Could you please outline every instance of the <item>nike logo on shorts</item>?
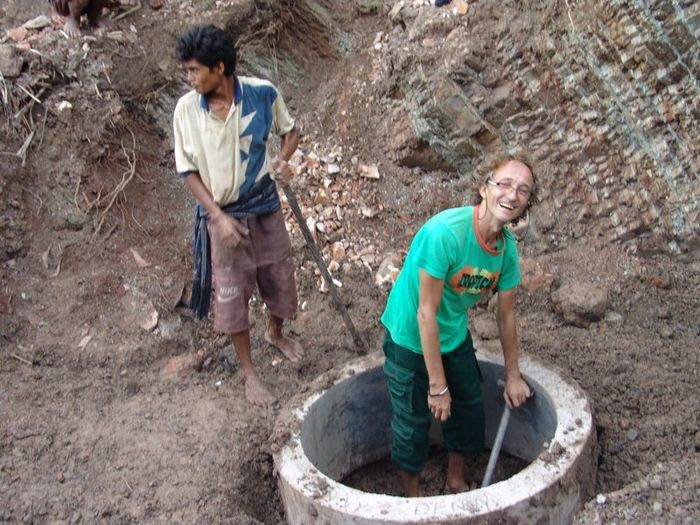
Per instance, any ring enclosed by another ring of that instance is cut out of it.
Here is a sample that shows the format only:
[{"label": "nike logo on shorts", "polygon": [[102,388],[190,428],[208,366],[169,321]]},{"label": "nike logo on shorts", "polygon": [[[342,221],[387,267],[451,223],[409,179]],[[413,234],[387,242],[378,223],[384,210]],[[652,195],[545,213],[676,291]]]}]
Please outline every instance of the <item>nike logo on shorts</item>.
[{"label": "nike logo on shorts", "polygon": [[232,287],[222,287],[218,290],[217,297],[217,302],[222,303],[226,303],[232,301],[237,298],[241,294],[238,286],[234,286]]}]

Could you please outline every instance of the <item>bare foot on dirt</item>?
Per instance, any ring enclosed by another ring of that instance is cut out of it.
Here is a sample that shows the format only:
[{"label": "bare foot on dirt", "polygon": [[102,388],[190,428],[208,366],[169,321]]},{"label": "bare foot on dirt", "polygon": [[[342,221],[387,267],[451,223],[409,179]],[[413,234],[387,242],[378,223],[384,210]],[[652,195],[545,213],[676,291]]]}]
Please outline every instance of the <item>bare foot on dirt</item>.
[{"label": "bare foot on dirt", "polygon": [[247,400],[251,403],[258,406],[264,406],[270,404],[275,401],[274,397],[267,389],[256,374],[252,374],[245,378],[245,395]]},{"label": "bare foot on dirt", "polygon": [[65,16],[64,31],[69,37],[75,38],[79,37],[81,33],[79,23],[80,22],[73,17],[70,16],[66,17]]},{"label": "bare foot on dirt", "polygon": [[278,336],[273,336],[268,329],[265,333],[264,338],[267,342],[281,351],[283,355],[293,362],[299,362],[305,353],[300,343],[292,339],[281,334]]}]

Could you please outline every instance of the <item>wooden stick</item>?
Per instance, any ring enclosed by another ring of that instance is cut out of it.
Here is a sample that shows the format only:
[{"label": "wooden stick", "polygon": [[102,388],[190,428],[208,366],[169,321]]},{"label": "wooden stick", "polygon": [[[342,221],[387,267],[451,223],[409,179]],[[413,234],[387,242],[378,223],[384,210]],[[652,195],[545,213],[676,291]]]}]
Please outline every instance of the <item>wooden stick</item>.
[{"label": "wooden stick", "polygon": [[8,352],[10,356],[22,362],[31,366],[34,366],[34,364],[30,361],[19,356],[11,352]]},{"label": "wooden stick", "polygon": [[24,93],[36,102],[40,104],[42,103],[40,99],[36,97],[33,93],[20,84],[16,84]]},{"label": "wooden stick", "polygon": [[142,4],[138,4],[140,5],[134,7],[127,11],[113,18],[114,22],[118,21],[124,18],[129,16],[142,8]]},{"label": "wooden stick", "polygon": [[295,195],[292,190],[287,184],[282,187],[291,209],[299,225],[308,247],[331,293],[331,296],[336,307],[340,312],[346,326],[350,332],[357,347],[361,351],[366,352],[367,348],[366,344],[355,327],[339,294],[322,256],[307,225],[300,208]]},{"label": "wooden stick", "polygon": [[24,166],[26,162],[27,151],[35,134],[33,129],[26,139],[22,146],[18,151],[16,155],[22,159],[22,166]]},{"label": "wooden stick", "polygon": [[[28,103],[22,108],[15,113],[14,118],[17,119],[21,116],[26,112],[32,109],[35,103],[38,99],[38,98],[31,96],[32,100]],[[39,92],[37,96],[42,96],[46,88],[42,88]]]}]

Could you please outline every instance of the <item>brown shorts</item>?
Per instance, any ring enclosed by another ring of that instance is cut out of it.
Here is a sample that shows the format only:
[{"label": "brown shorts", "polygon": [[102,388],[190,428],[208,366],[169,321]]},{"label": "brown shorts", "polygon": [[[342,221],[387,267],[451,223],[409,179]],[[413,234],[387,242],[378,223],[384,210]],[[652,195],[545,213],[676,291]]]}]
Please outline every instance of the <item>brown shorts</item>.
[{"label": "brown shorts", "polygon": [[291,245],[281,210],[269,214],[240,219],[241,223],[249,229],[248,243],[232,248],[221,245],[212,233],[211,226],[209,227],[214,295],[214,329],[228,333],[237,333],[249,329],[249,301],[257,283],[261,296],[271,314],[284,320],[295,316],[297,306],[297,294],[291,254]]}]

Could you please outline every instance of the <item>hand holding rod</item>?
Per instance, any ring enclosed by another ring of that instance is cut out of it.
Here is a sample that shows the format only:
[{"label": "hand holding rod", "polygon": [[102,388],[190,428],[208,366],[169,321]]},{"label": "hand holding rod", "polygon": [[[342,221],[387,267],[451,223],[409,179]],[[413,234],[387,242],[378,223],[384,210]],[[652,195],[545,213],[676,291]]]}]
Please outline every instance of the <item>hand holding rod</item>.
[{"label": "hand holding rod", "polygon": [[[489,458],[485,474],[480,488],[486,487],[490,485],[502,444],[506,431],[511,413],[511,409],[506,402],[504,407]],[[505,389],[505,382],[499,379],[497,382],[498,386]],[[535,392],[532,387],[528,385],[530,390],[530,395],[528,399],[533,397]]]}]

